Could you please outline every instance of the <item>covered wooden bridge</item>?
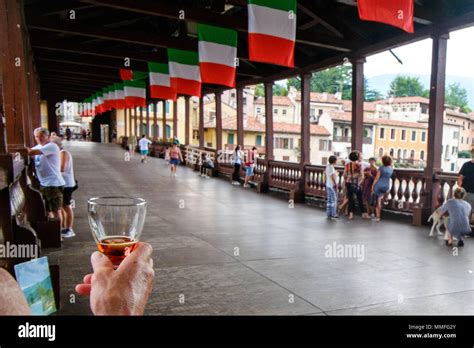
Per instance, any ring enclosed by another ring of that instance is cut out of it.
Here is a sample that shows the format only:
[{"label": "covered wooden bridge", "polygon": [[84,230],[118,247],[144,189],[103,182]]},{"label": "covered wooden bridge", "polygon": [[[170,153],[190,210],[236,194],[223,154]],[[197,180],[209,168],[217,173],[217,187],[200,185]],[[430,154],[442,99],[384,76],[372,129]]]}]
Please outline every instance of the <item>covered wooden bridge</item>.
[{"label": "covered wooden bridge", "polygon": [[[263,82],[265,94],[265,158],[259,159],[256,171],[256,184],[261,193],[273,188],[289,191],[292,199],[302,202],[306,196],[324,197],[323,168],[310,164],[310,79],[313,72],[348,62],[352,62],[352,149],[362,151],[363,137],[364,64],[367,56],[395,47],[427,38],[433,38],[429,115],[427,165],[424,171],[396,171],[397,184],[392,187],[388,208],[412,215],[414,224],[421,225],[433,208],[447,198],[444,185],[454,186],[455,178],[441,172],[441,161],[447,44],[450,31],[474,25],[474,3],[469,0],[416,0],[414,8],[414,34],[384,24],[360,20],[355,0],[298,0],[297,5],[297,25],[293,68],[255,62],[248,58],[248,23],[247,0],[186,1],[74,0],[53,1],[49,0],[0,0],[0,111],[3,116],[0,128],[0,242],[41,243],[42,249],[60,246],[59,222],[47,219],[30,159],[26,155],[26,148],[34,145],[33,130],[41,125],[41,101],[47,100],[47,125],[50,131],[59,131],[56,104],[64,100],[80,102],[107,84],[121,81],[118,71],[123,68],[147,72],[147,62],[167,62],[166,48],[197,50],[196,22],[234,29],[238,31],[236,82],[237,106],[237,144],[244,144],[243,88]],[[274,162],[273,153],[272,88],[275,81],[299,75],[301,82],[301,163]],[[191,147],[190,97],[183,94],[185,111],[185,136],[182,140],[187,157],[208,150],[214,157],[223,148],[221,94],[227,87],[202,83],[199,112],[199,147]],[[129,108],[125,110],[123,144],[132,136],[138,137],[136,123],[157,124],[156,106],[151,113],[149,108]],[[217,149],[205,149],[203,95],[215,94]],[[109,154],[110,147],[89,144],[79,151],[92,150]],[[308,313],[343,308],[340,302],[317,310],[296,311]],[[154,133],[154,147],[161,148],[167,141]],[[225,175],[230,169],[226,163],[218,163],[217,171]],[[85,156],[82,160],[82,170],[91,170]],[[178,124],[177,102],[175,102],[173,124]],[[166,101],[147,98],[147,104],[158,104]],[[95,117],[114,117],[114,110]],[[2,260],[7,267],[20,260]],[[171,229],[179,221],[165,221]],[[76,276],[88,268],[75,268]],[[69,273],[67,281],[71,287],[73,276]],[[303,293],[309,288],[307,284],[301,287]],[[87,229],[84,217],[82,228]],[[79,241],[89,240],[85,236]]]}]

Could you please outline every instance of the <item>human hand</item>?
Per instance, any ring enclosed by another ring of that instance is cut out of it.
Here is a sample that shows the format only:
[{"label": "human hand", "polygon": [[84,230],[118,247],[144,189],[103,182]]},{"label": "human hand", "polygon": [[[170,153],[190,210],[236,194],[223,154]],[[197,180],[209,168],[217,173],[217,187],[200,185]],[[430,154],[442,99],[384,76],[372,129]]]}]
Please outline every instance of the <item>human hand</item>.
[{"label": "human hand", "polygon": [[82,295],[90,296],[90,304],[92,312],[96,315],[143,315],[146,304],[153,287],[154,279],[153,261],[151,257],[152,251],[152,247],[146,243],[138,243],[137,249],[124,259],[118,268],[115,271],[111,262],[107,256],[98,252],[94,252],[91,257],[91,261],[94,273],[86,275],[83,280],[83,283],[76,286],[76,292]]}]

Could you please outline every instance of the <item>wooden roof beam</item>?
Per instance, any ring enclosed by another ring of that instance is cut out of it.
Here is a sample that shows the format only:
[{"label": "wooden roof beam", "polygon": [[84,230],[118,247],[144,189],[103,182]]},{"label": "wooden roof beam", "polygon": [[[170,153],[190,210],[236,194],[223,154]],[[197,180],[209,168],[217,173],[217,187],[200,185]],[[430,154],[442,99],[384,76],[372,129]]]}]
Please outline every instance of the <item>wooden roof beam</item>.
[{"label": "wooden roof beam", "polygon": [[[243,20],[233,15],[223,14],[217,14],[211,11],[192,8],[184,8],[180,6],[173,5],[168,2],[158,2],[150,0],[140,0],[139,2],[131,0],[80,0],[81,2],[86,3],[103,6],[115,9],[146,14],[178,20],[180,19],[180,14],[184,14],[185,21],[204,23],[233,29],[247,33],[248,27],[247,20]],[[302,44],[318,47],[322,47],[335,50],[346,52],[350,51],[354,46],[351,42],[337,38],[319,37],[315,37],[303,31],[297,31],[296,38],[296,42]]]}]

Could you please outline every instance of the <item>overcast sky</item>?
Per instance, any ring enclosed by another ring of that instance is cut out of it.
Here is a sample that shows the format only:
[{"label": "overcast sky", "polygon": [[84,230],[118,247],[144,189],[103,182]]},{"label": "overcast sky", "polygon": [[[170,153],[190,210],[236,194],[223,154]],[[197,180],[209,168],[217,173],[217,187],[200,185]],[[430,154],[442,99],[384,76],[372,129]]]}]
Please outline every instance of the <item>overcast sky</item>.
[{"label": "overcast sky", "polygon": [[[369,78],[374,76],[386,74],[430,74],[431,64],[431,55],[432,39],[427,39],[392,50],[402,60],[403,66],[387,51],[367,58],[367,62],[364,67],[364,73]],[[464,76],[474,78],[474,26],[466,29],[461,30],[450,33],[450,38],[448,42],[447,63],[447,75]]]}]

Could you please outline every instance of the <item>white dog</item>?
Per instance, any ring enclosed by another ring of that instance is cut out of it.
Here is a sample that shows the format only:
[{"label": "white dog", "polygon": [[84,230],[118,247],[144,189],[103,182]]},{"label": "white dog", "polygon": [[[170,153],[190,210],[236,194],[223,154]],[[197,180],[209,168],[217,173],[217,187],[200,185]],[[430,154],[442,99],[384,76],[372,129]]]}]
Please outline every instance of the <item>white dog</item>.
[{"label": "white dog", "polygon": [[[429,235],[430,237],[434,236],[434,231],[436,227],[439,236],[444,234],[446,241],[447,239],[447,233],[448,217],[442,214],[441,210],[441,206],[432,213],[428,219],[428,223],[429,222],[433,219],[433,224]],[[444,226],[445,232],[445,233],[441,232],[440,227]]]}]

